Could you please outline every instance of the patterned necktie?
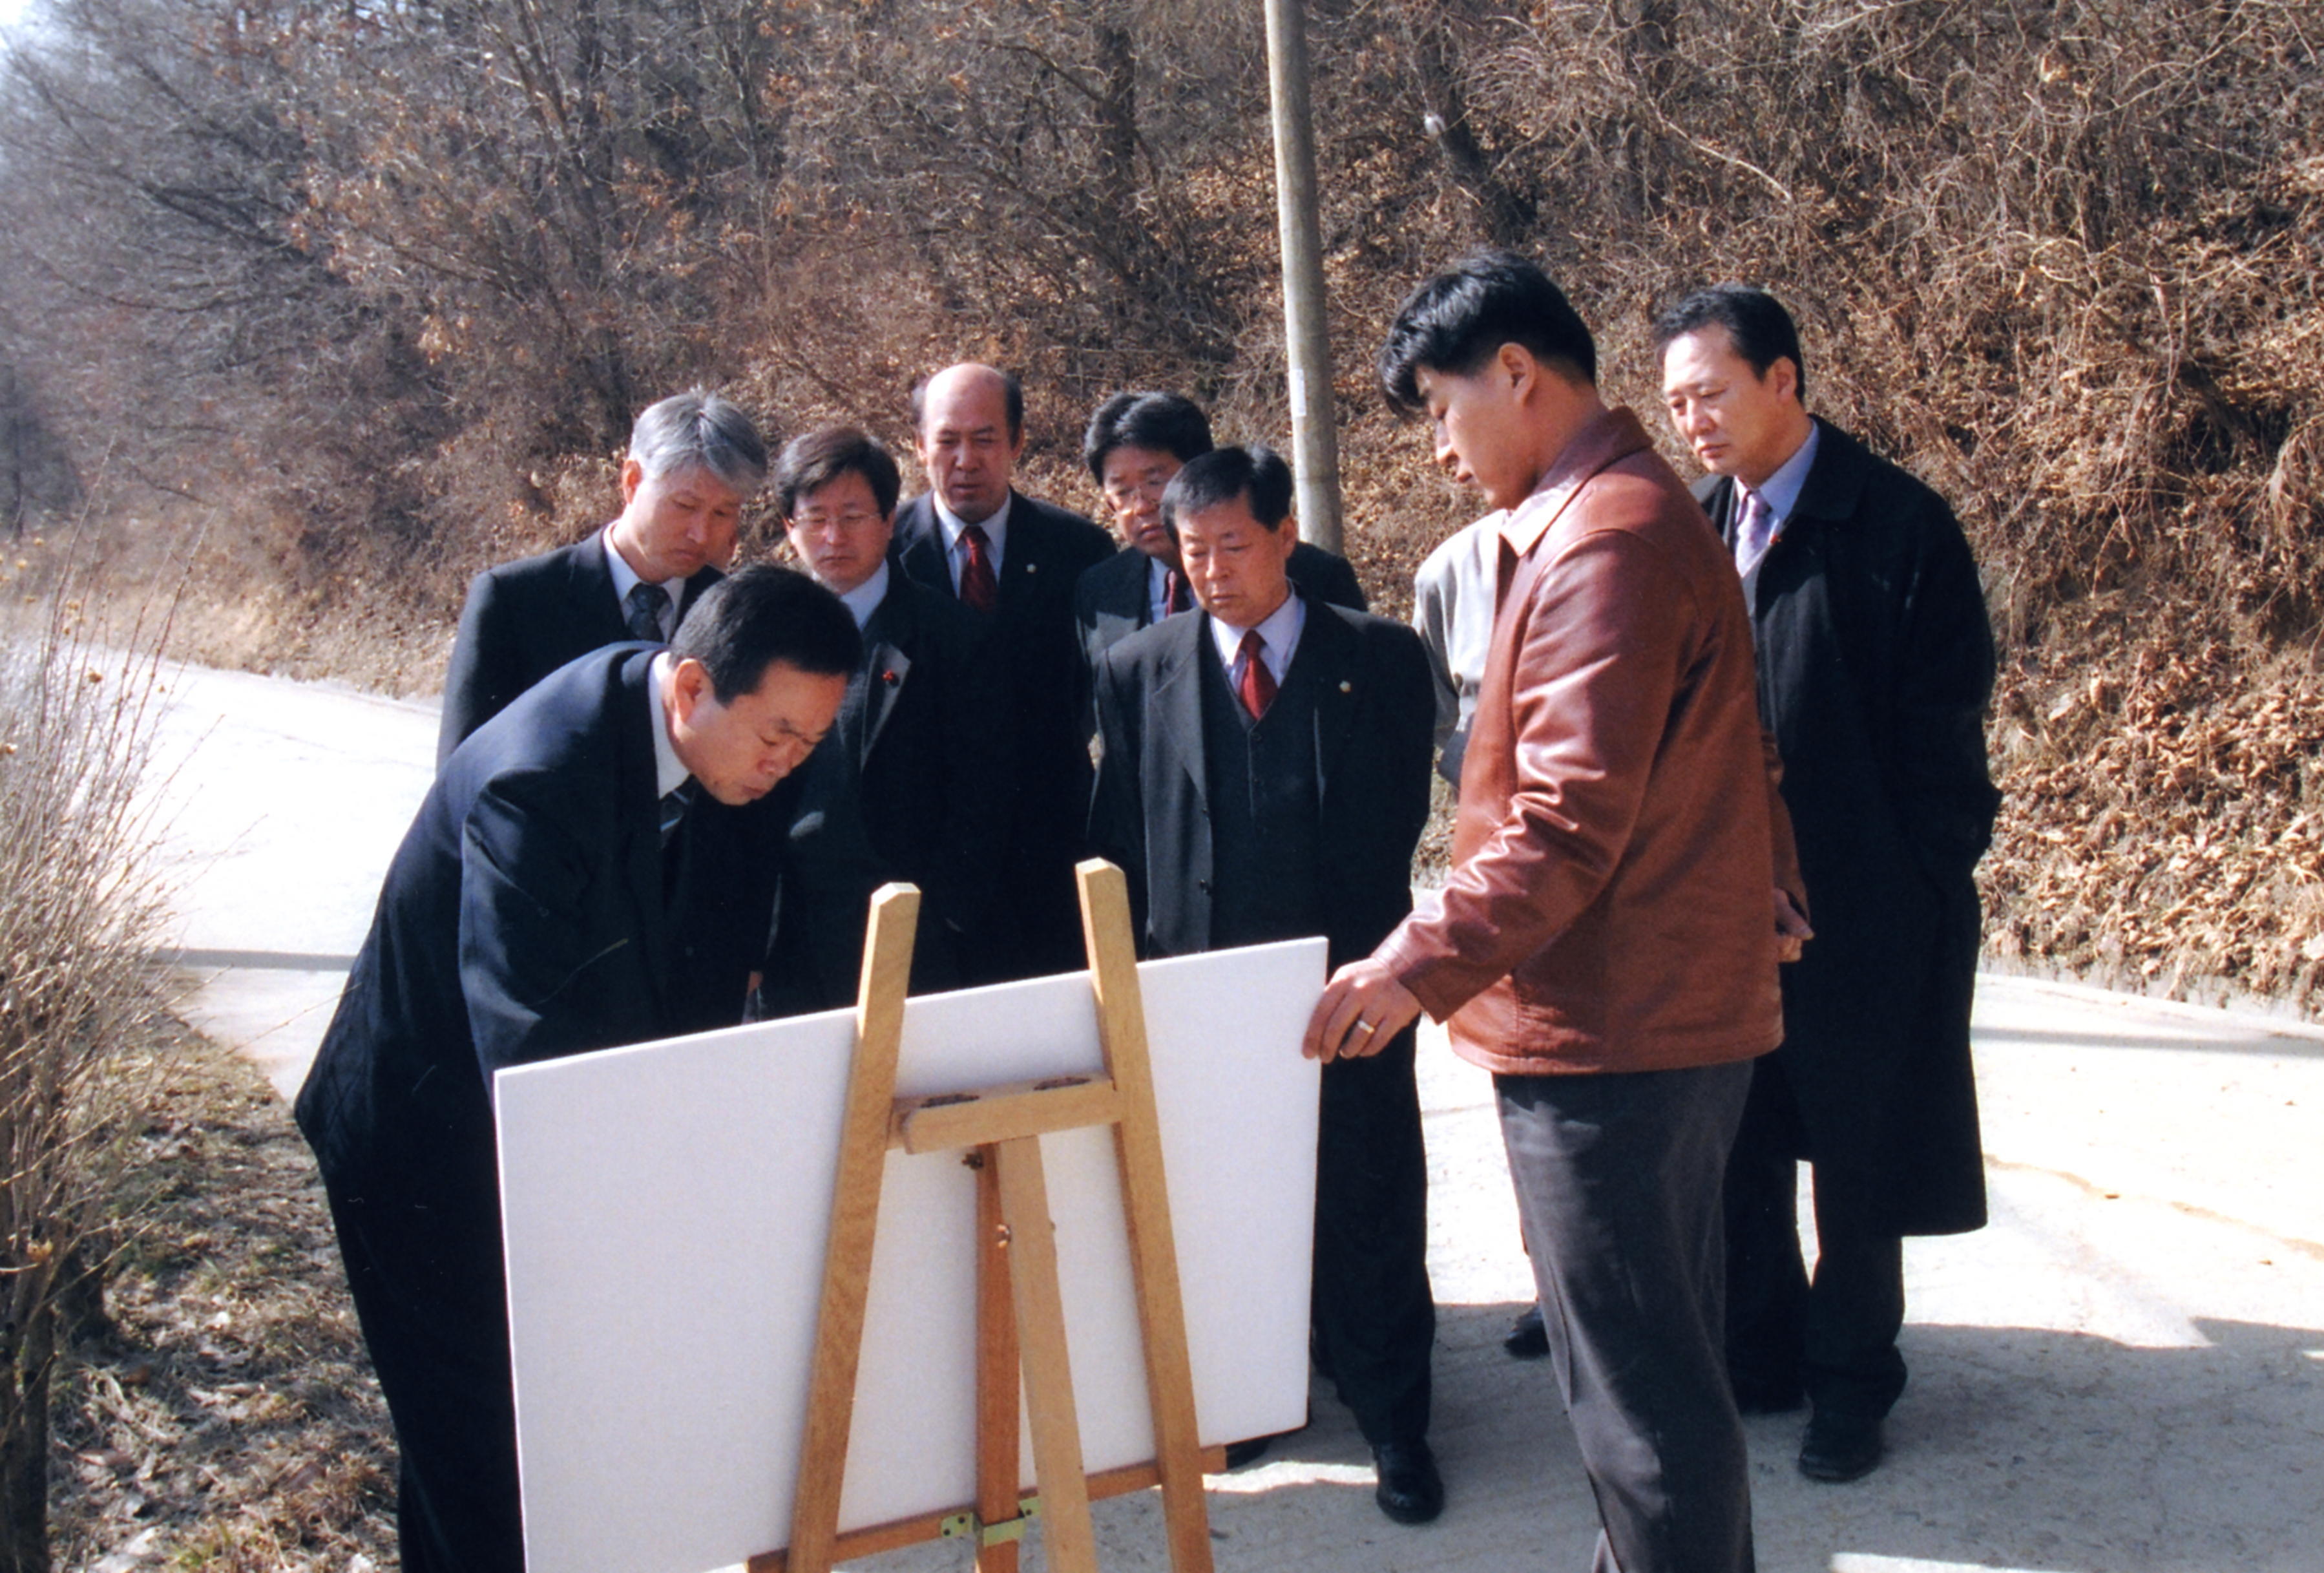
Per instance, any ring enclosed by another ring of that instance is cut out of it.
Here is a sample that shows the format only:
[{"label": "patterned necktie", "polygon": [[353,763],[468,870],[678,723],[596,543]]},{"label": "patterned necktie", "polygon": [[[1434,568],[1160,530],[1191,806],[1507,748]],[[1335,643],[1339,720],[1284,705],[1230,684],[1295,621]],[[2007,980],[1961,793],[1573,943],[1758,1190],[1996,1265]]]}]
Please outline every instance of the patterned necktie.
[{"label": "patterned necktie", "polygon": [[1748,575],[1765,554],[1772,538],[1773,516],[1764,499],[1757,493],[1744,488],[1742,510],[1738,523],[1734,552],[1738,573]]},{"label": "patterned necktie", "polygon": [[664,642],[666,636],[662,620],[665,610],[670,603],[669,594],[663,587],[641,580],[631,588],[624,599],[626,627],[633,639],[655,643]]},{"label": "patterned necktie", "polygon": [[1237,692],[1245,708],[1255,720],[1263,717],[1277,694],[1277,685],[1274,676],[1262,658],[1265,643],[1258,630],[1246,631],[1239,648]]},{"label": "patterned necktie", "polygon": [[978,612],[990,613],[995,609],[998,598],[997,581],[990,552],[990,540],[980,524],[969,524],[963,530],[961,538],[965,551],[965,560],[960,579],[959,599]]},{"label": "patterned necktie", "polygon": [[1183,574],[1176,569],[1166,569],[1164,605],[1166,616],[1191,609],[1191,599],[1188,582]]}]

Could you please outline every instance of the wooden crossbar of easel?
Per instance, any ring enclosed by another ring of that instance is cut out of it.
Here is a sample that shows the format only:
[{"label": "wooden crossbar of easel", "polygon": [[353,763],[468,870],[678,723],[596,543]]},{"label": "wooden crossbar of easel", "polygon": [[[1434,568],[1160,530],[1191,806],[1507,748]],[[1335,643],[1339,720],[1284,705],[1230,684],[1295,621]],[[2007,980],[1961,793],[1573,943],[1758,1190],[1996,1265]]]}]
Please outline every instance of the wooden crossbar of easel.
[{"label": "wooden crossbar of easel", "polygon": [[[899,1101],[894,1092],[919,893],[908,885],[886,886],[873,898],[800,1463],[788,1548],[751,1559],[749,1573],[827,1573],[834,1561],[963,1532],[975,1538],[977,1573],[1016,1573],[1018,1544],[1036,1504],[1019,1494],[1019,1383],[1029,1420],[1048,1565],[1061,1573],[1096,1573],[1090,1501],[1159,1484],[1174,1573],[1209,1573],[1213,1566],[1202,1471],[1221,1462],[1199,1448],[1192,1377],[1125,880],[1114,865],[1094,858],[1076,869],[1105,1071]],[[978,1284],[977,1502],[973,1505],[840,1535],[837,1529],[885,1157],[892,1148],[914,1154],[964,1149],[977,1172]],[[1039,1136],[1097,1125],[1111,1127],[1120,1179],[1157,1455],[1151,1464],[1088,1476],[1081,1447]]]}]

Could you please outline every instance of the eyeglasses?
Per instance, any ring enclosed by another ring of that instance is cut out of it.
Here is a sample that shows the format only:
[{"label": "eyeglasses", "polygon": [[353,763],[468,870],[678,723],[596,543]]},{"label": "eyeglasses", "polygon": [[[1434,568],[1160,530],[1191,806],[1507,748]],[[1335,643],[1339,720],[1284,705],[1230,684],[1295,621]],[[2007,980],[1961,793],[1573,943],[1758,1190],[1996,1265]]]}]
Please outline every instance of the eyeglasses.
[{"label": "eyeglasses", "polygon": [[1155,501],[1167,489],[1169,477],[1155,477],[1133,483],[1108,482],[1102,488],[1102,495],[1108,503],[1116,507],[1125,506],[1133,500]]},{"label": "eyeglasses", "polygon": [[834,515],[813,510],[803,510],[788,521],[792,527],[809,532],[819,531],[835,526],[842,529],[853,530],[882,523],[882,515],[873,511],[862,510],[851,510]]}]

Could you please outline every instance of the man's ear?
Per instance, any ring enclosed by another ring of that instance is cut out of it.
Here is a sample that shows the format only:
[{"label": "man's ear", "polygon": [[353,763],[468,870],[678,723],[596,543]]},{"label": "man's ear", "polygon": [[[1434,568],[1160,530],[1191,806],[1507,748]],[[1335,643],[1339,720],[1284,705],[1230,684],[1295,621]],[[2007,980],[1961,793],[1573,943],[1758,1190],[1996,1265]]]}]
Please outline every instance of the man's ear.
[{"label": "man's ear", "polygon": [[1769,390],[1779,397],[1787,396],[1799,401],[1799,375],[1797,364],[1788,356],[1776,357],[1769,365],[1766,377]]},{"label": "man's ear", "polygon": [[632,458],[624,459],[620,473],[620,486],[622,500],[625,507],[633,500],[645,477],[641,462]]},{"label": "man's ear", "polygon": [[692,727],[696,709],[708,699],[715,698],[715,693],[706,667],[695,657],[681,657],[675,662],[672,671],[672,708],[675,720],[682,726]]},{"label": "man's ear", "polygon": [[1544,374],[1544,369],[1529,349],[1515,341],[1503,344],[1496,353],[1495,365],[1499,375],[1504,377],[1514,398],[1522,403]]}]

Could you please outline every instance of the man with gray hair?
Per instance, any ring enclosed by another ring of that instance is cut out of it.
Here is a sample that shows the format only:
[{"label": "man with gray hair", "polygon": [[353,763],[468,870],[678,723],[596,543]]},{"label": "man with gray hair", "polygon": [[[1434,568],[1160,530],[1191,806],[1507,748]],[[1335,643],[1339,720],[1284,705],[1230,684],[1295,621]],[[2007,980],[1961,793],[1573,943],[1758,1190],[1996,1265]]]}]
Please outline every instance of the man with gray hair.
[{"label": "man with gray hair", "polygon": [[734,553],[742,501],[763,484],[769,465],[765,446],[751,418],[733,402],[697,387],[653,403],[636,419],[619,477],[624,509],[614,521],[580,542],[484,570],[470,585],[445,687],[438,748],[438,767],[468,736],[548,674],[592,650],[627,640],[666,643],[694,600],[720,577]]}]

